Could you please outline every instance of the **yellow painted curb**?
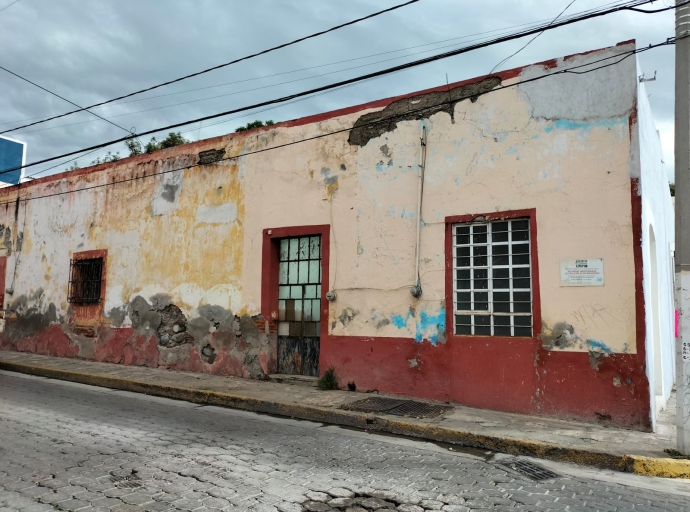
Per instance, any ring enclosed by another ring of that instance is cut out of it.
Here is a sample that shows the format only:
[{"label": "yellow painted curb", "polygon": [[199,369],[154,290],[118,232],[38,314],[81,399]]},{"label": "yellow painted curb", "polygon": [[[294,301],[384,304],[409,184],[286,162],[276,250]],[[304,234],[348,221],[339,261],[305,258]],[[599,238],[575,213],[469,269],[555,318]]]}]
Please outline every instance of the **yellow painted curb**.
[{"label": "yellow painted curb", "polygon": [[641,475],[662,477],[669,478],[690,478],[690,460],[667,458],[653,458],[638,456],[630,456],[631,462],[631,468],[629,472]]},{"label": "yellow painted curb", "polygon": [[652,458],[633,455],[619,455],[574,448],[569,448],[550,443],[507,437],[490,436],[444,427],[415,420],[392,418],[310,405],[274,402],[235,394],[164,385],[111,376],[0,361],[0,370],[4,370],[45,377],[187,401],[300,419],[354,427],[461,445],[516,455],[522,455],[648,476],[672,478],[690,478],[690,461],[668,458]]}]

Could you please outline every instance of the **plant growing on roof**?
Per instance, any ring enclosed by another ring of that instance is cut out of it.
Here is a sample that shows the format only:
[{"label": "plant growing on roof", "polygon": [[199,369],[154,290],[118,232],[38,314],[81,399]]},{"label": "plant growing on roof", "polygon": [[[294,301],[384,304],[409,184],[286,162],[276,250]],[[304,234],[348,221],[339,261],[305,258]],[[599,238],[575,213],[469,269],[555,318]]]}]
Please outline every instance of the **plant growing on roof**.
[{"label": "plant growing on roof", "polygon": [[137,139],[130,139],[125,142],[130,154],[129,156],[136,156],[144,153],[152,153],[156,151],[189,143],[190,141],[182,136],[180,132],[170,132],[166,138],[159,141],[153,136],[143,148],[141,142]]},{"label": "plant growing on roof", "polygon": [[114,162],[121,159],[119,152],[111,153],[109,150],[104,157],[98,157],[90,163],[92,165],[96,165],[104,163]]},{"label": "plant growing on roof", "polygon": [[270,126],[275,124],[273,120],[268,120],[264,122],[260,120],[256,120],[245,125],[241,126],[235,129],[235,132],[241,132],[265,126]]}]

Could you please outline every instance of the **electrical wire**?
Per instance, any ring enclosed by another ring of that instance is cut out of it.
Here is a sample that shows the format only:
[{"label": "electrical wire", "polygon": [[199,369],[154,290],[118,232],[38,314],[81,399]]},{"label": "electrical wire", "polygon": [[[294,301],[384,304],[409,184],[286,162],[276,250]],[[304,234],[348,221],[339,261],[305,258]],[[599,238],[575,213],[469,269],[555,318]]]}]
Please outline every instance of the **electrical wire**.
[{"label": "electrical wire", "polygon": [[129,134],[133,134],[133,130],[129,130],[102,116],[87,109],[82,108],[81,106],[54,92],[22,76],[0,65],[0,69],[42,90],[47,92],[52,95],[58,98],[91,114],[101,120],[105,121],[110,124],[124,131]]},{"label": "electrical wire", "polygon": [[[231,85],[300,72],[366,59],[388,54],[411,50],[423,47],[437,45],[451,41],[467,40],[472,41],[480,40],[484,38],[469,39],[478,36],[482,36],[488,34],[510,32],[512,29],[539,24],[549,20],[547,19],[496,29],[438,41],[364,56],[288,71],[282,72],[212,85],[157,95],[117,102],[113,105],[123,105],[129,103],[142,101],[203,90]],[[48,121],[48,116],[43,115],[35,117],[3,122],[0,125],[12,124],[41,119]],[[424,51],[428,52],[457,45],[452,44],[443,46]],[[425,52],[418,52],[395,58],[402,58],[408,56],[419,54]],[[107,105],[102,105],[92,108],[105,108]],[[610,4],[615,4],[619,2],[613,2]]]},{"label": "electrical wire", "polygon": [[[308,97],[301,98],[279,105],[269,107],[261,110],[253,111],[227,119],[218,121],[204,125],[200,128],[207,128],[223,124],[244,118],[280,108],[327,94],[355,86],[356,84],[351,84],[349,85],[327,91]],[[25,178],[29,179],[55,168],[61,166],[98,151],[98,149],[93,150],[39,171],[33,174],[25,176]],[[199,130],[196,127],[189,130],[181,131],[181,134],[186,134]],[[95,154],[104,154],[106,150],[102,150]],[[379,77],[370,80],[375,80],[381,77]]]},{"label": "electrical wire", "polygon": [[105,101],[58,115],[36,122],[1,132],[1,134],[48,121],[54,119],[67,116],[82,111],[136,95],[194,77],[263,55],[291,46],[309,39],[315,38],[320,36],[361,22],[381,15],[410,5],[420,0],[409,0],[409,1],[333,27],[294,40],[283,44],[218,65],[165,82],[136,91]]},{"label": "electrical wire", "polygon": [[[172,124],[139,133],[138,135],[142,136],[173,129],[224,116],[270,105],[283,103],[293,99],[308,96],[345,85],[356,83],[376,77],[411,68],[453,56],[458,55],[543,31],[555,29],[559,27],[629,9],[629,6],[616,6],[612,8],[598,11],[574,18],[565,19],[542,28],[529,29],[522,32],[497,38],[491,41],[479,43],[410,62],[338,82],[251,105]],[[135,137],[129,136],[73,151],[20,166],[1,171],[0,175],[20,169],[37,165],[80,153],[113,145]],[[637,6],[652,2],[656,0],[635,0],[629,4]],[[680,5],[690,4],[690,0],[688,0]],[[664,10],[675,9],[670,7]]]},{"label": "electrical wire", "polygon": [[19,2],[21,0],[14,0],[16,1],[12,2],[4,7],[2,8],[0,8],[0,12],[4,11],[5,10],[15,4]]},{"label": "electrical wire", "polygon": [[[198,99],[167,105],[131,112],[111,116],[106,119],[111,119],[121,117],[157,110],[190,104],[225,97],[276,87],[302,81],[324,77],[330,75],[361,68],[366,67],[423,53],[427,53],[435,50],[428,50],[409,55],[401,56],[361,65],[342,69],[292,80],[244,90]],[[16,133],[15,135],[21,135],[84,124],[94,122],[94,120],[83,121],[34,130],[25,131]],[[448,45],[452,47],[458,45]]]},{"label": "electrical wire", "polygon": [[[518,50],[501,61],[492,68],[489,74],[493,73],[499,66],[505,63],[523,50],[544,33],[543,31],[537,34]],[[574,4],[576,0],[572,0],[552,21],[549,26],[558,20],[568,9],[568,8]]]},{"label": "electrical wire", "polygon": [[[518,81],[508,85],[502,85],[489,90],[477,93],[475,97],[483,96],[492,93],[555,76],[566,74],[586,74],[618,64],[634,55],[656,48],[675,44],[675,38],[668,38],[665,42],[652,45],[611,56],[532,78]],[[11,201],[0,202],[0,206],[12,204],[21,201],[30,201],[101,188],[166,174],[198,167],[198,163],[163,171],[140,175],[120,180],[116,180],[96,185],[32,197],[17,197]],[[318,135],[244,153],[219,159],[216,163],[222,161],[233,160],[302,143],[316,140],[334,135],[351,131],[354,127],[350,127]],[[402,119],[412,114],[426,111],[441,106],[453,104],[453,100],[447,100],[437,104],[409,110],[407,112],[390,116],[359,125],[358,128],[380,124],[395,119]],[[580,71],[575,70],[588,67],[612,59],[616,60],[600,66]],[[17,187],[18,195],[21,187]]]}]

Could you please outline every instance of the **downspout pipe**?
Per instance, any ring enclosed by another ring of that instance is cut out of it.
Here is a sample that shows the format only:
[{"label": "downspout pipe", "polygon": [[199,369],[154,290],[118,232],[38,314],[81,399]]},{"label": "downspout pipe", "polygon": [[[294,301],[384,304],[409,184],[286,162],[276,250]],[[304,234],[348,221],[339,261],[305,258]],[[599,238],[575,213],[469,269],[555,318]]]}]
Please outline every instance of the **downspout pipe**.
[{"label": "downspout pipe", "polygon": [[410,290],[411,295],[416,298],[421,297],[422,291],[419,266],[420,268],[421,250],[420,241],[422,220],[421,216],[423,196],[423,190],[425,175],[426,152],[427,142],[427,138],[426,127],[423,119],[421,119],[420,130],[420,173],[418,190],[417,213],[416,219],[417,223],[416,228],[416,243],[415,266],[415,284]]}]

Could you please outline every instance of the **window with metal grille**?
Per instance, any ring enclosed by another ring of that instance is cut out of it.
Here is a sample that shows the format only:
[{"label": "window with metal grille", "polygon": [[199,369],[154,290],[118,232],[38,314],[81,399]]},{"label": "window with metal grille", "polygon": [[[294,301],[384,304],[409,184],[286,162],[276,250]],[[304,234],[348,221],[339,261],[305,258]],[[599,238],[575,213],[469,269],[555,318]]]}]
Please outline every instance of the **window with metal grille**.
[{"label": "window with metal grille", "polygon": [[453,224],[454,278],[454,300],[455,334],[518,337],[532,337],[532,287],[529,219],[512,219],[483,223]]},{"label": "window with metal grille", "polygon": [[90,259],[72,259],[70,266],[70,277],[68,295],[68,302],[76,304],[93,304],[100,303],[101,299],[101,294],[103,263],[103,258],[92,258]]}]

